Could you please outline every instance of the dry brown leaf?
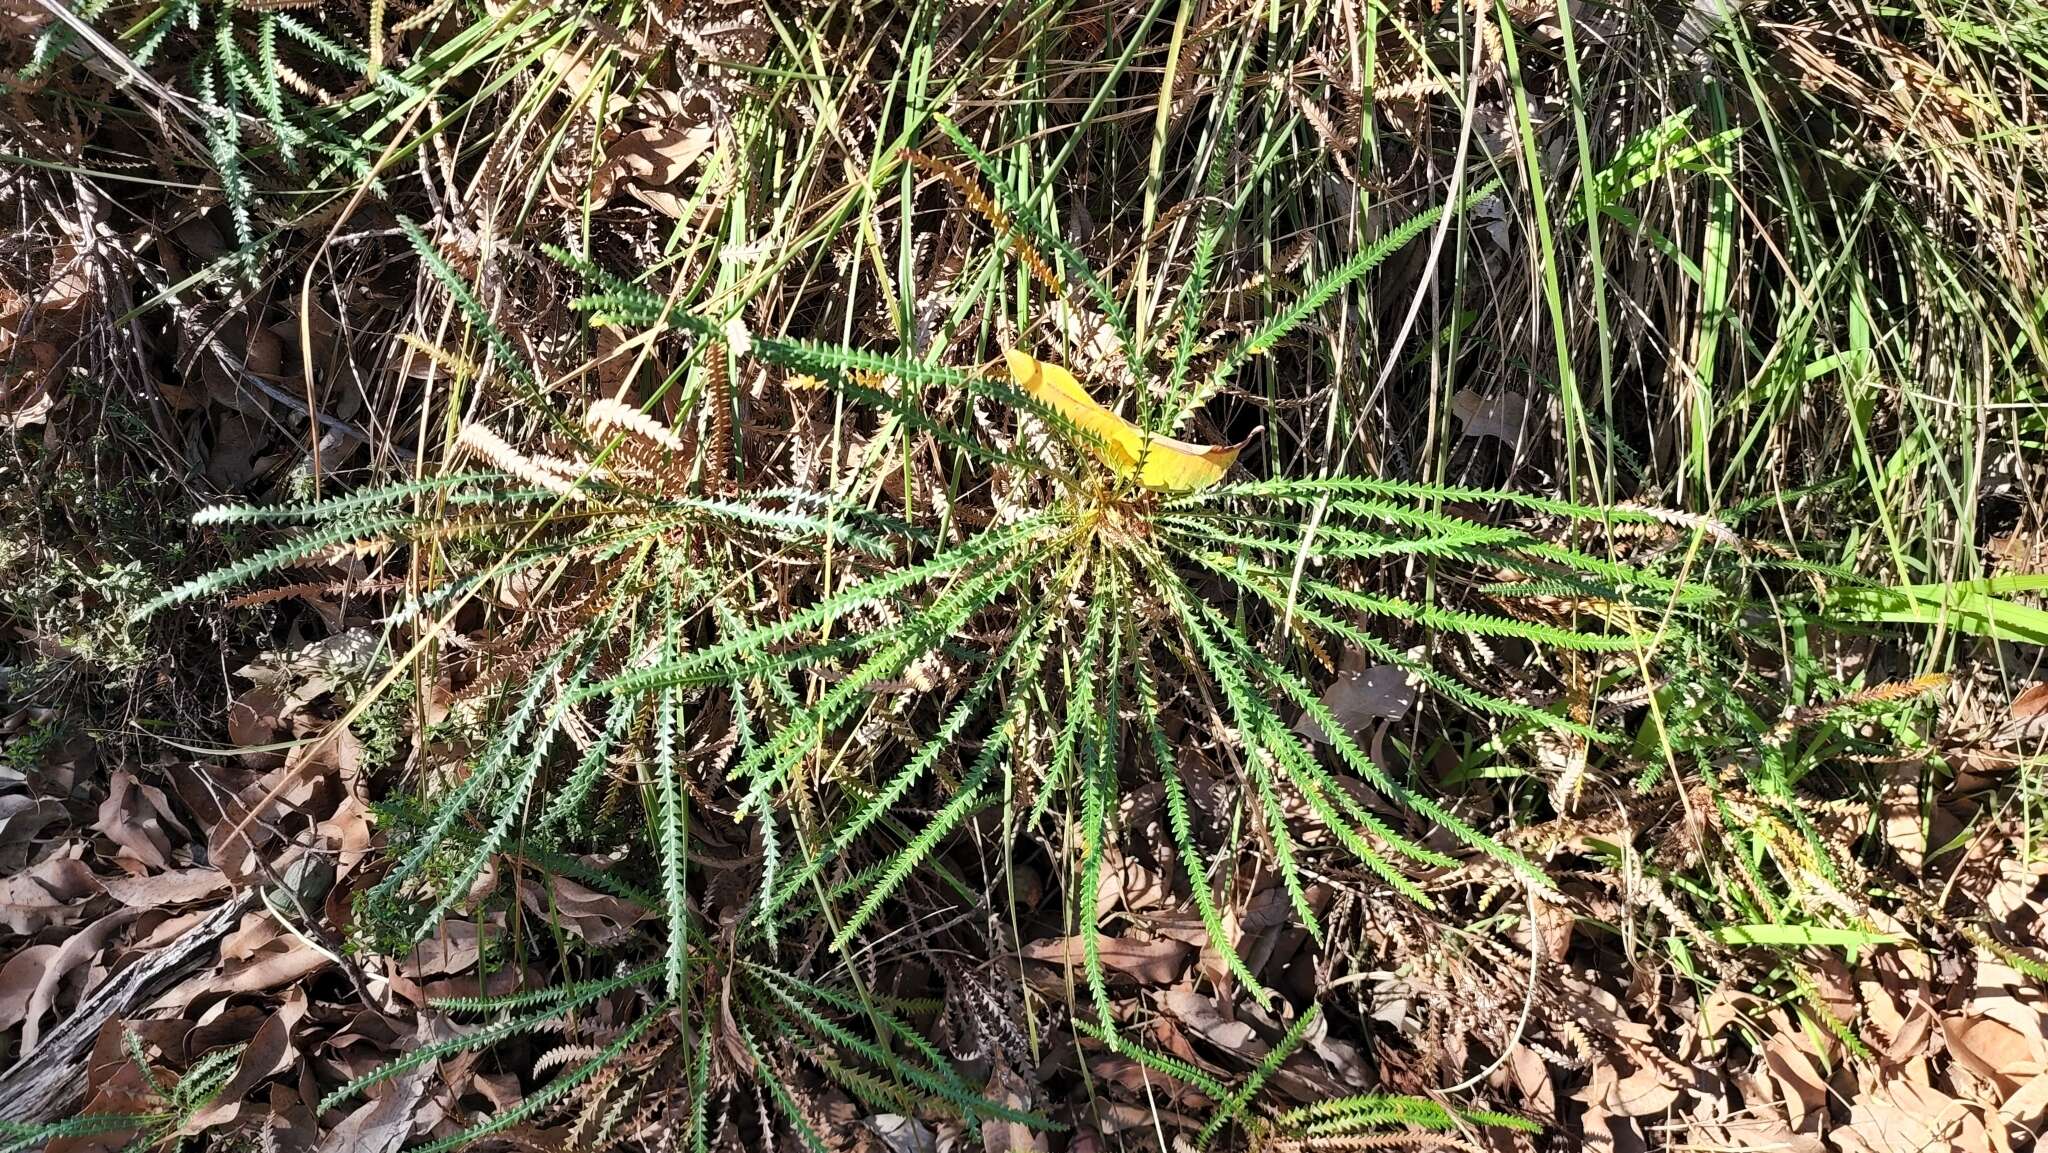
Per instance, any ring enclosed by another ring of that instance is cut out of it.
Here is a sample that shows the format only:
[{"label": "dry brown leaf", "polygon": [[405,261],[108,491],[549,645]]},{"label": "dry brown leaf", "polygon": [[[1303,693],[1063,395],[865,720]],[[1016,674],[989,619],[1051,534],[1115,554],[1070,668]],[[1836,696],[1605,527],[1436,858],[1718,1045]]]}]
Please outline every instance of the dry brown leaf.
[{"label": "dry brown leaf", "polygon": [[2039,1052],[2039,1039],[2033,1042],[2009,1025],[1988,1016],[1944,1017],[1940,1024],[1948,1049],[1957,1061],[1995,1086],[2001,1101],[2013,1095],[2023,1082],[2045,1071]]},{"label": "dry brown leaf", "polygon": [[710,125],[657,125],[626,133],[606,146],[606,162],[593,174],[590,195],[594,204],[609,200],[622,188],[664,214],[680,217],[683,201],[662,191],[680,180],[715,145],[715,131]]},{"label": "dry brown leaf", "polygon": [[[260,472],[259,459],[271,449],[270,438],[258,417],[232,412],[223,414],[216,412],[220,419],[214,422],[214,435],[204,472],[206,479],[218,491],[234,492],[244,489]],[[252,395],[245,390],[243,396]]]},{"label": "dry brown leaf", "polygon": [[1861,1001],[1873,1031],[1884,1043],[1880,1051],[1881,1058],[1890,1065],[1898,1065],[1926,1053],[1937,1020],[1925,983],[1888,970],[1878,978],[1867,978],[1860,983]]},{"label": "dry brown leaf", "polygon": [[199,998],[220,994],[251,993],[285,987],[333,964],[330,959],[281,928],[268,912],[252,912],[245,917],[240,927],[220,943],[221,969],[213,974],[201,974],[171,989],[153,1003],[152,1008],[178,1010]]},{"label": "dry brown leaf", "polygon": [[481,930],[475,921],[449,920],[443,922],[431,936],[415,945],[410,953],[395,959],[398,970],[414,980],[460,974],[471,970],[480,958],[483,944]]},{"label": "dry brown leaf", "polygon": [[2018,1129],[2039,1136],[2044,1118],[2048,1118],[2048,1072],[2036,1074],[2016,1091],[2007,1097],[1999,1107],[2000,1120],[2009,1129]]},{"label": "dry brown leaf", "polygon": [[101,882],[82,861],[69,857],[51,857],[22,872],[0,879],[0,922],[13,932],[24,935],[32,934],[51,924],[69,924],[76,920],[82,911],[75,906],[86,897],[101,890]]},{"label": "dry brown leaf", "polygon": [[2000,1021],[2027,1039],[2034,1060],[2048,1063],[2048,1013],[2037,1007],[2043,1003],[2040,987],[2033,979],[2002,963],[1981,961],[1976,965],[1974,986],[1962,1003],[1969,1013]]},{"label": "dry brown leaf", "polygon": [[21,43],[27,43],[26,38],[34,34],[55,18],[42,6],[29,0],[0,0],[0,29],[4,29],[11,36],[22,37]]},{"label": "dry brown leaf", "polygon": [[50,961],[59,951],[57,944],[32,944],[16,952],[0,969],[0,1030],[8,1029],[22,1022],[26,1017],[29,998],[39,985]]},{"label": "dry brown leaf", "polygon": [[530,880],[522,879],[518,887],[522,903],[535,914],[549,918],[592,945],[603,946],[614,944],[630,936],[632,927],[652,916],[649,911],[632,902],[590,888],[560,875],[549,875],[547,889]]},{"label": "dry brown leaf", "polygon": [[1882,819],[1885,838],[1900,860],[1915,875],[1919,874],[1928,846],[1926,825],[1921,810],[1922,792],[1919,765],[1912,763],[1901,763],[1891,767],[1882,796]]},{"label": "dry brown leaf", "polygon": [[2048,682],[2037,682],[2015,696],[2010,706],[2010,714],[2013,719],[2026,720],[2048,714]]},{"label": "dry brown leaf", "polygon": [[1161,1004],[1192,1033],[1227,1052],[1244,1055],[1252,1059],[1262,1056],[1271,1048],[1260,1040],[1256,1029],[1246,1022],[1225,1018],[1216,1000],[1195,991],[1191,984],[1184,982],[1166,991]]},{"label": "dry brown leaf", "polygon": [[[429,1063],[411,1070],[373,1090],[373,1099],[355,1109],[324,1137],[319,1146],[319,1153],[396,1153],[412,1135],[428,1085],[437,1073],[437,1065]],[[432,1044],[433,1030],[424,1020],[420,1026],[417,1044]]]},{"label": "dry brown leaf", "polygon": [[[304,1086],[295,1088],[280,1082],[273,1082],[268,1089],[268,1112],[262,1119],[263,1136],[259,1140],[259,1147],[267,1149],[302,1150],[313,1148],[319,1135],[319,1123],[308,1106]],[[301,1081],[307,1076],[307,1071],[301,1066]],[[311,1096],[315,1102],[319,1099],[317,1093]]]},{"label": "dry brown leaf", "polygon": [[211,1102],[185,1120],[178,1132],[187,1136],[232,1121],[239,1114],[244,1098],[264,1081],[293,1067],[301,1056],[292,1041],[292,1032],[308,1011],[308,997],[302,987],[291,991],[276,1011],[267,1018],[237,1059],[235,1071]]},{"label": "dry brown leaf", "polygon": [[[258,684],[236,695],[229,704],[227,719],[229,739],[236,746],[249,749],[274,743],[289,727],[286,710],[286,694],[277,686]],[[246,751],[237,755],[250,767],[268,769],[281,762],[281,754],[275,751],[258,752]]]},{"label": "dry brown leaf", "polygon": [[[1103,965],[1145,984],[1158,985],[1170,984],[1184,974],[1195,950],[1185,943],[1169,939],[1143,941],[1127,937],[1098,936],[1098,951]],[[1083,965],[1083,937],[1071,937],[1039,939],[1024,946],[1021,952],[1026,959],[1079,967]]]},{"label": "dry brown leaf", "polygon": [[67,938],[46,962],[36,985],[29,997],[24,1015],[22,1040],[19,1052],[24,1056],[34,1050],[41,1037],[41,1018],[53,1007],[62,984],[74,969],[96,957],[114,933],[140,915],[140,910],[120,909],[106,915],[87,928]]},{"label": "dry brown leaf", "polygon": [[1645,1153],[1649,1146],[1635,1117],[1613,1112],[1597,1105],[1588,1106],[1582,1121],[1583,1149],[1589,1153]]},{"label": "dry brown leaf", "polygon": [[1783,1119],[1771,1117],[1743,1117],[1723,1120],[1710,1125],[1695,1127],[1689,1133],[1691,1148],[1763,1153],[1825,1153],[1828,1147],[1820,1137],[1812,1134],[1794,1132]]},{"label": "dry brown leaf", "polygon": [[162,815],[170,811],[163,793],[154,787],[145,785],[127,770],[117,769],[111,774],[108,798],[100,805],[93,829],[120,847],[114,861],[133,874],[170,868],[171,843]]},{"label": "dry brown leaf", "polygon": [[1678,1102],[1683,1090],[1675,1085],[1651,1063],[1637,1064],[1623,1057],[1594,1063],[1592,1081],[1571,1096],[1589,1106],[1589,1113],[1595,1110],[1619,1118],[1651,1117],[1666,1114]]},{"label": "dry brown leaf", "polygon": [[1800,1034],[1781,1032],[1770,1036],[1764,1043],[1764,1065],[1784,1107],[1792,1129],[1802,1133],[1820,1132],[1826,1127],[1828,1087],[1825,1073],[1813,1056],[1805,1051]]},{"label": "dry brown leaf", "polygon": [[[1303,1038],[1307,1048],[1318,1056],[1344,1091],[1357,1091],[1369,1089],[1375,1080],[1374,1074],[1356,1045],[1330,1036],[1330,1021],[1327,1015],[1319,1015]],[[1518,1046],[1518,1052],[1527,1053],[1526,1048]]]},{"label": "dry brown leaf", "polygon": [[142,908],[152,908],[202,900],[226,891],[228,887],[227,879],[217,870],[207,865],[141,876],[112,877],[103,881],[106,891],[123,905]]},{"label": "dry brown leaf", "polygon": [[1982,1153],[1991,1148],[1991,1138],[1976,1108],[1927,1086],[1898,1079],[1875,1087],[1851,1103],[1851,1122],[1829,1134],[1841,1153],[1933,1153],[1947,1149],[1960,1153]]},{"label": "dry brown leaf", "polygon": [[201,908],[177,914],[168,914],[161,910],[145,909],[145,915],[137,920],[137,930],[122,955],[123,960],[130,954],[138,954],[164,947],[178,941],[186,932],[208,919],[211,908]]},{"label": "dry brown leaf", "polygon": [[26,867],[35,847],[35,839],[45,828],[62,818],[64,814],[62,806],[50,800],[18,794],[0,795],[0,872],[12,873]]},{"label": "dry brown leaf", "polygon": [[1102,875],[1097,894],[1096,919],[1098,923],[1117,910],[1151,914],[1173,905],[1172,884],[1162,873],[1117,850],[1106,850],[1103,856]]},{"label": "dry brown leaf", "polygon": [[[995,1119],[983,1121],[982,1130],[983,1149],[988,1153],[1048,1153],[1050,1147],[1045,1133],[1026,1125]],[[1028,1085],[1024,1079],[999,1062],[992,1071],[985,1088],[985,1097],[1016,1112],[1029,1112],[1034,1108]]]},{"label": "dry brown leaf", "polygon": [[928,1127],[915,1119],[896,1114],[876,1114],[865,1119],[863,1123],[879,1138],[890,1153],[939,1153],[940,1148],[937,1135]]},{"label": "dry brown leaf", "polygon": [[[1143,1098],[1149,1093],[1154,1099],[1198,1106],[1208,1101],[1200,1092],[1169,1074],[1151,1068],[1125,1057],[1102,1053],[1089,1059],[1089,1070],[1100,1081],[1117,1087],[1133,1096]],[[1205,1063],[1196,1062],[1198,1068]]]}]

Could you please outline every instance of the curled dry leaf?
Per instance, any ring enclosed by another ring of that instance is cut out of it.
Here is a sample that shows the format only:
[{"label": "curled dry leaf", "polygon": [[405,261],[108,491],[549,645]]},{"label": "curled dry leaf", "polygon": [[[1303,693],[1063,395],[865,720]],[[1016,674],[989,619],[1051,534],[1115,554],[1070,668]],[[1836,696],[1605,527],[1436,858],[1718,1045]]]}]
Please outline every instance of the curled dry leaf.
[{"label": "curled dry leaf", "polygon": [[1711,1125],[1696,1126],[1689,1134],[1694,1148],[1708,1148],[1749,1153],[1827,1153],[1828,1147],[1819,1136],[1793,1131],[1781,1117],[1731,1117]]},{"label": "curled dry leaf", "polygon": [[15,793],[0,796],[0,870],[11,873],[24,867],[32,854],[37,836],[46,828],[64,816],[63,807],[52,800]]},{"label": "curled dry leaf", "polygon": [[[319,1153],[396,1153],[412,1135],[429,1084],[438,1071],[434,1063],[416,1067],[384,1084],[380,1093],[348,1114],[319,1144]],[[431,1044],[435,1038],[433,1026],[423,1019],[416,1044]]]},{"label": "curled dry leaf", "polygon": [[96,957],[116,932],[140,915],[140,910],[124,909],[109,913],[84,930],[68,937],[48,959],[28,1000],[24,1015],[20,1053],[24,1056],[33,1051],[41,1038],[41,1019],[54,1007],[62,984],[72,971]]},{"label": "curled dry leaf", "polygon": [[663,214],[681,218],[685,200],[663,191],[676,183],[712,149],[716,135],[711,125],[656,125],[626,133],[606,146],[606,163],[593,175],[590,196],[595,204],[610,200],[621,188]]},{"label": "curled dry leaf", "polygon": [[155,1008],[180,1009],[203,996],[259,992],[286,987],[332,964],[329,958],[280,926],[273,915],[264,910],[245,914],[240,927],[221,942],[221,966],[217,972],[200,974],[175,987],[154,1002]]},{"label": "curled dry leaf", "polygon": [[2048,713],[2048,682],[2037,682],[2016,695],[2010,706],[2010,714],[2014,720],[2029,720]]},{"label": "curled dry leaf", "polygon": [[891,1153],[939,1153],[939,1140],[934,1131],[917,1120],[902,1115],[885,1113],[866,1117],[864,1124],[879,1138]]},{"label": "curled dry leaf", "polygon": [[2044,1119],[2048,1117],[2048,1072],[2035,1074],[1999,1105],[1999,1118],[2009,1131],[2016,1130],[2031,1135],[2040,1135]]},{"label": "curled dry leaf", "polygon": [[1826,1126],[1828,1087],[1826,1075],[1812,1055],[1800,1044],[1800,1034],[1781,1032],[1773,1034],[1764,1044],[1764,1067],[1776,1086],[1792,1130],[1803,1133],[1818,1132]]},{"label": "curled dry leaf", "polygon": [[[1029,1126],[1006,1120],[991,1119],[984,1122],[982,1128],[983,1146],[987,1153],[1047,1153],[1050,1147],[1045,1134]],[[984,1092],[988,1099],[1016,1112],[1030,1112],[1033,1106],[1028,1083],[999,1061],[992,1071]]]},{"label": "curled dry leaf", "polygon": [[45,943],[31,945],[19,950],[0,967],[0,1029],[9,1029],[26,1019],[29,998],[40,983],[49,963],[60,951],[58,945]]},{"label": "curled dry leaf", "polygon": [[2019,1030],[1991,1016],[1973,1015],[1944,1017],[1940,1026],[1949,1051],[1957,1061],[1993,1086],[2000,1100],[2007,1099],[2017,1092],[2023,1083],[2048,1070],[2043,1060],[2043,1041],[2038,1029],[2031,1040]]},{"label": "curled dry leaf", "polygon": [[161,790],[144,784],[127,770],[115,770],[110,779],[108,798],[100,805],[93,830],[105,836],[119,847],[115,861],[134,875],[170,868],[171,842],[165,827],[169,806]]},{"label": "curled dry leaf", "polygon": [[275,1012],[268,1017],[240,1054],[233,1073],[220,1091],[206,1107],[195,1112],[180,1128],[180,1133],[189,1135],[233,1120],[239,1113],[244,1099],[265,1080],[294,1067],[301,1057],[292,1039],[293,1031],[308,1011],[308,999],[304,989],[294,989]]},{"label": "curled dry leaf", "polygon": [[1164,1007],[1185,1026],[1188,1031],[1224,1051],[1244,1056],[1252,1060],[1264,1055],[1270,1048],[1259,1038],[1257,1030],[1246,1022],[1225,1017],[1217,1001],[1195,991],[1192,985],[1185,982],[1166,991],[1162,999]]}]

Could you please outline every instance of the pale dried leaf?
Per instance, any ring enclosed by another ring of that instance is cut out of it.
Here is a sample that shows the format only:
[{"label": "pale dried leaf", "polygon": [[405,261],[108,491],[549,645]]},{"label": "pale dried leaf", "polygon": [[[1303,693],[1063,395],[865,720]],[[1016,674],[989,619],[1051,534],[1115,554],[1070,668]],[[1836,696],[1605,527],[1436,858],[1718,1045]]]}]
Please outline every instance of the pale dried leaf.
[{"label": "pale dried leaf", "polygon": [[74,969],[94,959],[106,945],[113,934],[140,915],[140,910],[122,909],[108,914],[87,928],[67,938],[47,961],[29,998],[24,1016],[22,1043],[19,1052],[24,1056],[35,1049],[41,1038],[41,1019],[54,1005],[63,981]]},{"label": "pale dried leaf", "polygon": [[[1047,1137],[1043,1132],[1019,1123],[991,1118],[982,1124],[983,1149],[988,1153],[1048,1153],[1050,1148]],[[992,1072],[984,1093],[992,1101],[1019,1112],[1029,1112],[1033,1106],[1027,1082],[999,1062]]]},{"label": "pale dried leaf", "polygon": [[864,1122],[885,1144],[892,1153],[939,1153],[938,1138],[932,1130],[917,1120],[896,1114],[878,1114],[868,1117]]},{"label": "pale dried leaf", "polygon": [[1940,1026],[1949,1051],[1957,1061],[1995,1086],[2002,1100],[2016,1092],[2022,1083],[2045,1071],[2039,1052],[2038,1038],[2033,1042],[2009,1025],[1988,1016],[1944,1017]]},{"label": "pale dried leaf", "polygon": [[[1321,702],[1348,731],[1356,739],[1375,719],[1398,720],[1406,715],[1415,702],[1417,677],[1395,666],[1377,665],[1358,672],[1341,672],[1322,693]],[[1295,723],[1295,730],[1313,741],[1328,743],[1330,738],[1314,718],[1305,713]]]},{"label": "pale dried leaf", "polygon": [[1245,1022],[1226,1018],[1214,999],[1196,992],[1191,985],[1184,983],[1166,991],[1162,999],[1163,1005],[1192,1033],[1228,1052],[1260,1056],[1270,1048],[1259,1039],[1257,1030]]},{"label": "pale dried leaf", "polygon": [[1462,423],[1462,436],[1467,437],[1493,437],[1512,445],[1520,441],[1523,433],[1524,419],[1529,407],[1528,399],[1519,392],[1504,392],[1487,399],[1472,389],[1460,389],[1453,395],[1450,406],[1452,414]]},{"label": "pale dried leaf", "polygon": [[49,963],[59,952],[59,946],[45,943],[31,945],[19,950],[0,969],[0,1030],[12,1028],[26,1018],[30,996],[40,984]]},{"label": "pale dried leaf", "polygon": [[235,1071],[209,1104],[186,1119],[178,1132],[189,1135],[231,1121],[239,1114],[244,1098],[265,1080],[295,1066],[300,1056],[292,1041],[293,1030],[308,1010],[308,999],[302,988],[296,990],[267,1018],[237,1059]]},{"label": "pale dried leaf", "polygon": [[607,146],[605,163],[592,177],[591,198],[594,203],[609,200],[622,187],[637,193],[663,190],[678,181],[715,145],[715,131],[708,125],[668,125],[648,127],[623,134]]}]

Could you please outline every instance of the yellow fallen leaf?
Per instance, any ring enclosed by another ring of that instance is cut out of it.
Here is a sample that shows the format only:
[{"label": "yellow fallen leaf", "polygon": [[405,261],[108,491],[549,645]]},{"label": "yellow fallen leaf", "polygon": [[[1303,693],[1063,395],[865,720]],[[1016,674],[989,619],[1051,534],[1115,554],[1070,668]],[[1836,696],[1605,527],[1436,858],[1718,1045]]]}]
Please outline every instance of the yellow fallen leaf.
[{"label": "yellow fallen leaf", "polygon": [[1097,456],[1120,478],[1135,478],[1147,488],[1181,492],[1200,490],[1216,483],[1230,470],[1246,442],[1224,447],[1197,445],[1145,431],[1097,403],[1066,368],[1040,361],[1018,350],[1005,350],[1009,369],[1018,388],[1061,414],[1092,441]]}]

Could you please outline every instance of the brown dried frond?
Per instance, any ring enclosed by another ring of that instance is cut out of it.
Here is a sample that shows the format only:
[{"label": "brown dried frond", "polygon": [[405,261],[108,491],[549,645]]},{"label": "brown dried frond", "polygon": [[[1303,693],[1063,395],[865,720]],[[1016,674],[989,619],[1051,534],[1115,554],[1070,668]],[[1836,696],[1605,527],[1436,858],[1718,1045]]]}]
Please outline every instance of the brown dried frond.
[{"label": "brown dried frond", "polygon": [[277,66],[279,78],[288,87],[309,100],[322,104],[330,104],[335,102],[335,96],[327,90],[307,79],[286,64],[279,62]]},{"label": "brown dried frond", "polygon": [[1376,101],[1403,102],[1419,101],[1433,95],[1451,92],[1451,86],[1445,79],[1427,72],[1422,72],[1405,80],[1373,86],[1372,95]]},{"label": "brown dried frond", "polygon": [[405,537],[410,543],[419,544],[460,538],[494,529],[500,529],[532,523],[529,518],[513,518],[489,512],[476,512],[459,515],[445,514],[435,521],[415,523],[405,530]]},{"label": "brown dried frond", "polygon": [[705,399],[710,405],[711,441],[706,465],[709,485],[714,493],[722,494],[732,492],[733,416],[733,394],[727,350],[723,343],[711,342],[704,351],[709,365]]},{"label": "brown dried frond", "polygon": [[1065,287],[1051,266],[1014,224],[1009,215],[986,194],[979,185],[952,165],[916,150],[905,150],[905,158],[912,164],[938,177],[954,187],[972,209],[982,215],[1032,273],[1056,297],[1065,298]]},{"label": "brown dried frond", "polygon": [[347,596],[393,591],[403,588],[407,582],[401,576],[365,581],[328,581],[302,582],[238,595],[227,602],[228,608],[246,608],[298,597]]},{"label": "brown dried frond", "polygon": [[1783,741],[1797,729],[1857,707],[1873,704],[1911,700],[1946,689],[1953,681],[1952,675],[1944,673],[1932,673],[1917,676],[1908,680],[1889,682],[1866,688],[1823,703],[1798,709],[1774,726],[1769,737],[1772,741]]},{"label": "brown dried frond", "polygon": [[344,564],[349,561],[363,559],[387,551],[394,543],[391,538],[380,535],[341,543],[309,553],[298,562],[296,567],[307,568],[316,568],[328,565]]}]

